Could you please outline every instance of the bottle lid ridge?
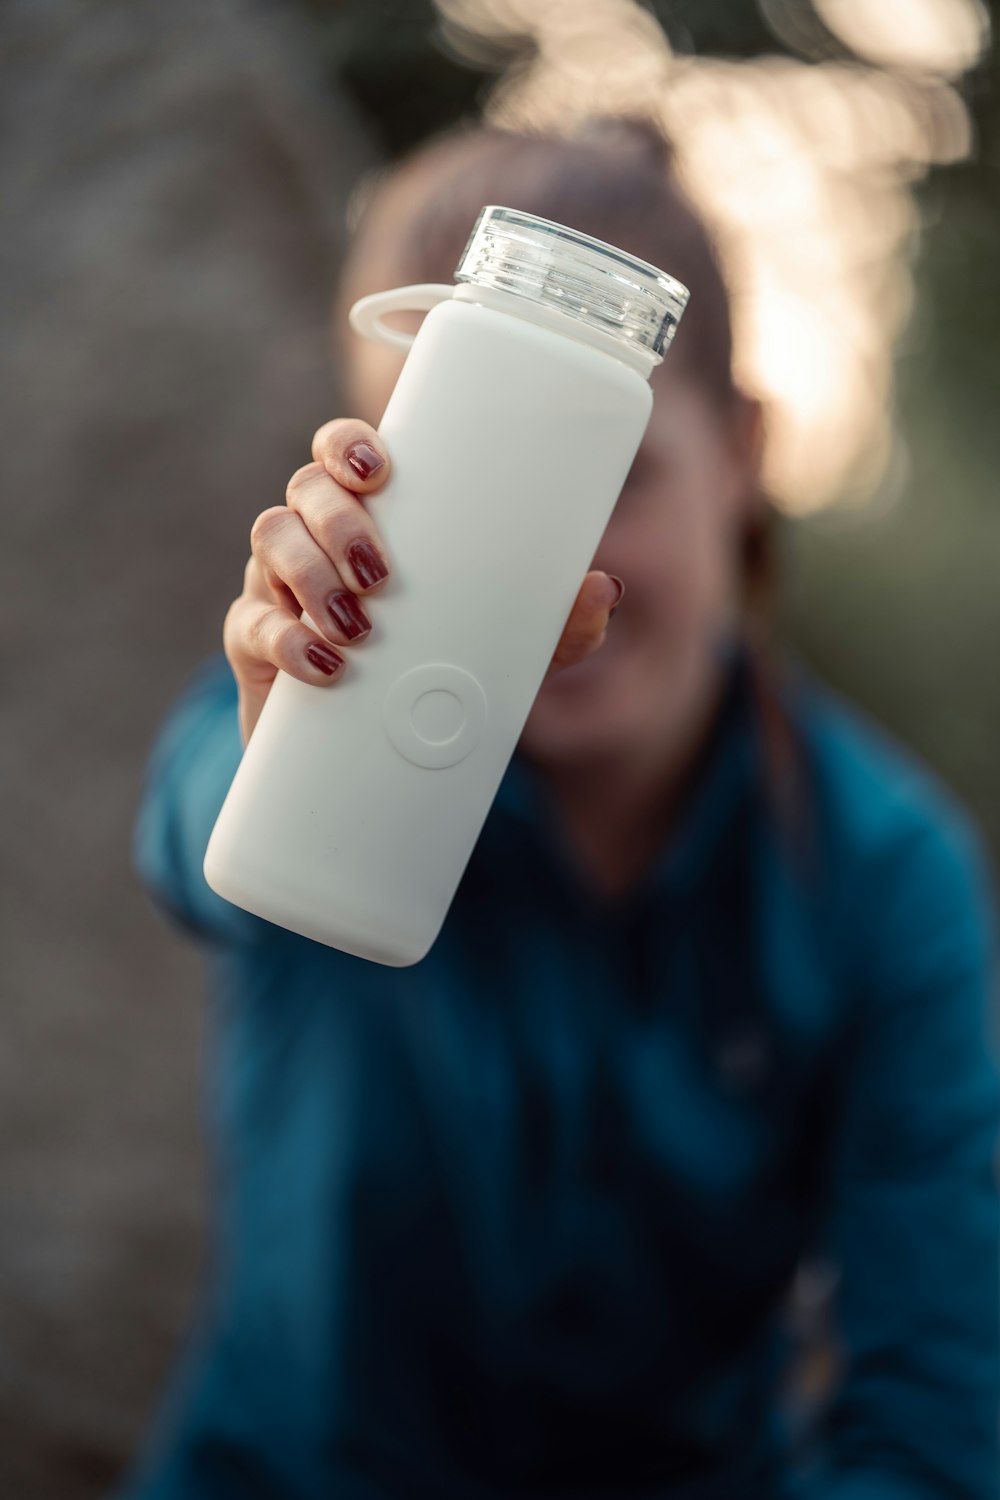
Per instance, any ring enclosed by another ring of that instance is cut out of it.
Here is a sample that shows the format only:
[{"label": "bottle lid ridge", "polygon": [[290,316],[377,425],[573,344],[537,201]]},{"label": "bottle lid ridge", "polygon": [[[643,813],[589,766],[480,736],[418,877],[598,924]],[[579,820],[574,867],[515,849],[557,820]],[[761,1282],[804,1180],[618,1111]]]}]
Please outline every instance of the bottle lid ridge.
[{"label": "bottle lid ridge", "polygon": [[547,306],[646,351],[659,364],[672,339],[690,296],[687,288],[664,271],[605,242],[549,220],[496,204],[482,208],[455,272],[456,281],[476,284],[519,295],[538,305]]}]

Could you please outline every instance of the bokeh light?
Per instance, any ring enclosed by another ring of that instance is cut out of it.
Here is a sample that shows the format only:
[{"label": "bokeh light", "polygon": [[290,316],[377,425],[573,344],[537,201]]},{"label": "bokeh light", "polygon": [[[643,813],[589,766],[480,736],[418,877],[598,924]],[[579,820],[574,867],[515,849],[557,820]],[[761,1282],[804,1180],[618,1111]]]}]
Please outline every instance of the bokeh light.
[{"label": "bokeh light", "polygon": [[531,43],[501,75],[485,105],[486,119],[516,128],[565,128],[592,111],[649,111],[671,135],[683,183],[717,233],[733,290],[737,375],[768,407],[767,483],[781,505],[798,512],[871,498],[888,472],[902,472],[891,460],[900,441],[892,426],[893,350],[912,303],[911,263],[920,238],[913,187],[933,164],[960,161],[972,148],[971,126],[955,80],[980,57],[989,39],[986,12],[975,0],[816,0],[804,27],[805,4],[769,0],[765,14],[778,35],[793,18],[799,47],[811,37],[816,56],[768,56],[741,62],[676,54],[654,14],[629,0],[436,0],[448,42],[469,58],[509,57],[519,38]]},{"label": "bokeh light", "polygon": [[983,53],[989,32],[989,15],[979,0],[815,0],[815,8],[823,23],[856,54],[879,64],[957,76],[973,66]]}]

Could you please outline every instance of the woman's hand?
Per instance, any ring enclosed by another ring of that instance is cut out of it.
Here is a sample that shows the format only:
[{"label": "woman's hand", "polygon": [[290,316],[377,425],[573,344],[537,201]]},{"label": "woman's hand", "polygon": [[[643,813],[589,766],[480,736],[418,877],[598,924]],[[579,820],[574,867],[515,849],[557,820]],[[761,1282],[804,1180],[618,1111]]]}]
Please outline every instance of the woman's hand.
[{"label": "woman's hand", "polygon": [[[299,680],[321,686],[336,682],[345,670],[347,647],[363,643],[372,626],[363,601],[376,594],[390,573],[375,524],[362,500],[377,493],[391,473],[390,457],[375,430],[360,420],[347,418],[331,421],[318,430],[312,443],[313,462],[298,470],[289,481],[285,505],[264,510],[251,528],[251,554],[245,570],[243,591],[226,612],[223,645],[238,685],[241,736],[246,746],[279,668]],[[609,617],[624,590],[609,574],[594,570],[586,575],[548,670],[549,674],[582,659],[602,644]],[[304,610],[316,624],[319,634],[299,619]]]}]

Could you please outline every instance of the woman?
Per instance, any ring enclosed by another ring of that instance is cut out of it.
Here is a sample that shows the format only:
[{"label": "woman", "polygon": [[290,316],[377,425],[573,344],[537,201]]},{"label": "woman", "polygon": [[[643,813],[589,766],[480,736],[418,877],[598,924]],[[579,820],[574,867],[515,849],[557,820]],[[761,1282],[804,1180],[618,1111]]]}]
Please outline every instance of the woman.
[{"label": "woman", "polygon": [[[344,270],[337,324],[357,294],[407,282],[449,279],[479,207],[495,201],[573,225],[664,267],[692,288],[692,302],[669,358],[653,376],[655,413],[439,938],[421,964],[396,971],[311,943],[227,905],[205,885],[200,866],[213,821],[278,668],[331,693],[364,645],[392,559],[380,549],[377,499],[393,461],[374,428],[400,367],[394,351],[349,341],[344,352],[354,415],[322,427],[286,498],[254,521],[244,589],[225,617],[224,654],[202,667],[168,720],[151,760],[134,846],[139,871],[158,899],[205,941],[212,990],[212,1102],[220,1173],[215,1262],[197,1333],[128,1496],[133,1497],[656,1497],[739,1500],[800,1494],[839,1500],[996,1496],[998,1382],[996,1080],[987,1038],[993,931],[978,842],[943,791],[856,715],[801,677],[788,681],[767,664],[754,600],[766,566],[758,408],[732,384],[728,299],[708,235],[672,178],[663,142],[644,124],[602,121],[567,140],[469,129],[427,145],[375,189]],[[838,1269],[839,1382],[820,1464],[799,1472],[781,1427],[782,1311],[796,1267],[819,1252]]]}]

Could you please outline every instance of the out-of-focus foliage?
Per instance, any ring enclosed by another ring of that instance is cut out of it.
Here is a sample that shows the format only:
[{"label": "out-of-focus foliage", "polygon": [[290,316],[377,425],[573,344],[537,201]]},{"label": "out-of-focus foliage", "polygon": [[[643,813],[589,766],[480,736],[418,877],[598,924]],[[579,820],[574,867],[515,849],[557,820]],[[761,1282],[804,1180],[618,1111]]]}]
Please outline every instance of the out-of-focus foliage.
[{"label": "out-of-focus foliage", "polygon": [[906,470],[894,480],[894,492],[857,515],[832,510],[796,524],[788,533],[786,632],[823,673],[886,722],[935,765],[978,812],[1000,856],[1000,678],[995,664],[1000,625],[1000,306],[995,270],[1000,254],[1000,143],[994,102],[981,110],[981,160],[934,177],[921,194],[925,232],[914,313],[897,358],[898,422],[907,446]]},{"label": "out-of-focus foliage", "polygon": [[[924,232],[914,312],[899,347],[896,372],[899,427],[904,445],[879,494],[863,511],[833,509],[786,529],[784,634],[831,679],[892,726],[939,768],[976,807],[1000,849],[1000,785],[994,769],[995,746],[1000,745],[1000,679],[993,668],[993,643],[1000,635],[1000,495],[1000,423],[995,416],[1000,379],[1000,303],[996,274],[1000,237],[1000,97],[993,54],[963,84],[977,139],[971,161],[932,173],[917,192]],[[497,57],[479,68],[446,55],[434,6],[417,0],[366,0],[335,4],[310,0],[332,71],[370,117],[390,154],[406,148],[427,131],[475,109],[495,76]],[[742,0],[664,0],[652,7],[676,51],[746,58],[789,50],[794,27],[777,36],[764,17],[775,7]],[[827,36],[829,55],[846,55],[846,49]]]},{"label": "out-of-focus foliage", "polygon": [[[399,154],[431,132],[477,109],[487,88],[505,66],[530,55],[530,38],[513,38],[509,47],[491,49],[488,64],[459,58],[444,40],[439,14],[432,0],[299,0],[312,21],[330,78],[360,107],[390,156]],[[663,0],[649,7],[661,21],[675,50],[746,58],[782,48],[751,0]]]},{"label": "out-of-focus foliage", "polygon": [[905,467],[866,510],[857,515],[835,509],[794,526],[789,533],[786,632],[827,677],[855,697],[923,754],[978,812],[1000,856],[1000,678],[994,663],[1000,634],[1000,315],[1000,69],[996,51],[967,82],[976,140],[973,159],[933,174],[918,192],[924,232],[913,315],[899,346],[896,368],[898,423],[906,445]]},{"label": "out-of-focus foliage", "polygon": [[[1000,379],[1000,298],[995,271],[1000,254],[1000,96],[995,52],[959,83],[975,131],[972,157],[961,164],[935,169],[915,189],[922,231],[914,310],[897,348],[896,421],[903,442],[880,489],[864,508],[832,506],[821,514],[785,527],[784,636],[830,679],[899,733],[943,773],[980,814],[1000,851],[1000,783],[993,766],[1000,739],[1000,679],[993,666],[993,642],[1000,638],[1000,423],[995,416]],[[311,15],[331,80],[351,95],[392,157],[428,133],[480,107],[503,67],[530,57],[526,40],[506,36],[507,53],[466,48],[456,57],[431,0],[301,0]],[[676,53],[744,59],[770,54],[850,59],[850,52],[802,0],[659,0],[650,6]]]}]

